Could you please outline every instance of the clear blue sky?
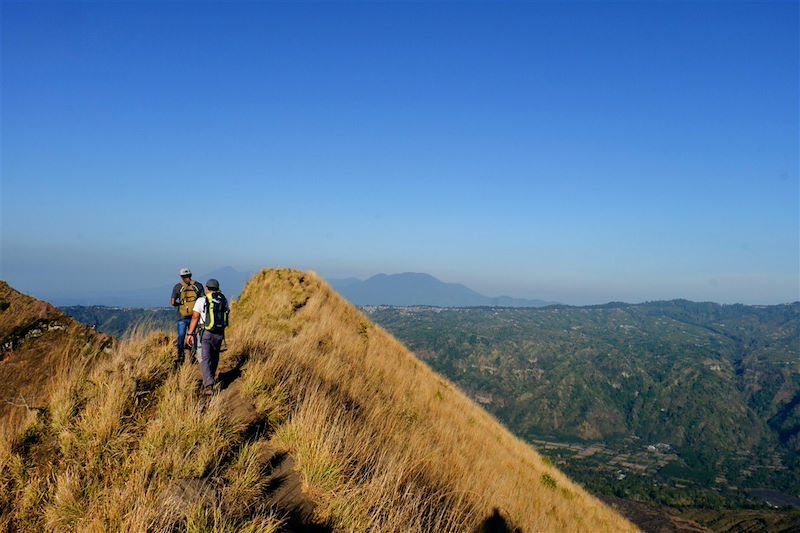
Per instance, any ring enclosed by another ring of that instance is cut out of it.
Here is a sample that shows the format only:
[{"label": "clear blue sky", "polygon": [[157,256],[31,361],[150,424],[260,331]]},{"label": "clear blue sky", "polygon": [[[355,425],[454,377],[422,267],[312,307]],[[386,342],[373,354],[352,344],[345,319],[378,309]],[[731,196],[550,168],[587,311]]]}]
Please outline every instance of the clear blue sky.
[{"label": "clear blue sky", "polygon": [[243,271],[277,264],[308,268],[330,277],[366,276],[379,272],[421,271],[495,295],[500,293],[577,303],[683,297],[724,302],[775,303],[800,299],[798,2],[372,3],[76,3],[2,2],[2,278],[35,295],[51,299],[173,282],[184,263],[199,272],[230,264]]}]

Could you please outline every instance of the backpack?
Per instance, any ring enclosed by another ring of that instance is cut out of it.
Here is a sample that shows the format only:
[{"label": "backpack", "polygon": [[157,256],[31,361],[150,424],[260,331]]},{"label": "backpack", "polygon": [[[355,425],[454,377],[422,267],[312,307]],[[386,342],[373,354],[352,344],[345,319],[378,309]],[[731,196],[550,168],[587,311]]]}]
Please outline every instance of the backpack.
[{"label": "backpack", "polygon": [[213,333],[223,334],[228,324],[229,312],[229,308],[227,300],[223,293],[218,290],[205,296],[206,323],[204,329]]},{"label": "backpack", "polygon": [[181,286],[179,296],[179,312],[181,316],[187,318],[192,316],[195,303],[198,298],[199,292],[197,288],[196,282],[192,281],[191,283],[182,283]]}]

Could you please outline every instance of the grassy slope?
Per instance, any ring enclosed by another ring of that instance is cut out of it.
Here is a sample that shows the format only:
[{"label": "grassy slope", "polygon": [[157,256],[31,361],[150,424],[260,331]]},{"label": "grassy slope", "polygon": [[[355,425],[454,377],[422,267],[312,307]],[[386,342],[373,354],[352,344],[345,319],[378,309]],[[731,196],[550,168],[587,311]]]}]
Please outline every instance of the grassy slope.
[{"label": "grassy slope", "polygon": [[5,281],[0,281],[0,384],[0,434],[16,431],[30,408],[37,408],[46,400],[52,382],[64,365],[88,365],[110,346],[111,339],[90,329],[65,316],[52,306],[14,290]]},{"label": "grassy slope", "polygon": [[448,383],[416,359],[396,341],[336,295],[316,275],[286,270],[271,270],[255,275],[234,308],[227,349],[222,365],[229,387],[208,402],[198,396],[196,367],[171,368],[172,350],[170,336],[132,337],[89,371],[64,370],[45,408],[31,413],[25,430],[3,444],[0,454],[0,526],[49,530],[264,531],[315,524],[322,530],[361,531],[467,531],[475,528],[495,509],[523,531],[631,531],[635,528],[561,474]]}]

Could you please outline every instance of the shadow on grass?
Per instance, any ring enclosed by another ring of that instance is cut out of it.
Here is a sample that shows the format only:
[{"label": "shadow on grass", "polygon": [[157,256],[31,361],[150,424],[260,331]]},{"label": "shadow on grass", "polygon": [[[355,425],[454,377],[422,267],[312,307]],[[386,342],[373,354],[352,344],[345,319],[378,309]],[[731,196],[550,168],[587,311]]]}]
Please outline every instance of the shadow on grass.
[{"label": "shadow on grass", "polygon": [[475,533],[522,533],[521,529],[513,525],[507,518],[503,516],[498,508],[495,508],[492,514],[481,523],[475,531]]}]

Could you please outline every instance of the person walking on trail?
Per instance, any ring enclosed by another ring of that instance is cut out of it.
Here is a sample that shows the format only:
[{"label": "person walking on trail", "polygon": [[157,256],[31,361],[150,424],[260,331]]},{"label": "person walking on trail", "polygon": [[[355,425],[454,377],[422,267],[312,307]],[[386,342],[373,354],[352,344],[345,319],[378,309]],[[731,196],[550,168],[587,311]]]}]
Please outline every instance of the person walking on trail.
[{"label": "person walking on trail", "polygon": [[173,288],[170,302],[173,307],[177,307],[178,316],[177,327],[177,356],[176,365],[182,364],[184,360],[186,332],[189,327],[196,301],[203,298],[204,294],[203,286],[192,279],[192,274],[189,268],[180,268],[179,274],[181,278],[181,282],[177,283]]},{"label": "person walking on trail", "polygon": [[219,361],[219,356],[225,333],[225,329],[228,325],[229,307],[226,297],[220,290],[218,280],[212,278],[206,282],[206,295],[196,301],[188,331],[189,336],[187,340],[191,344],[195,342],[193,335],[199,325],[201,332],[200,368],[203,380],[203,393],[209,395],[220,388],[216,378],[216,372]]}]

